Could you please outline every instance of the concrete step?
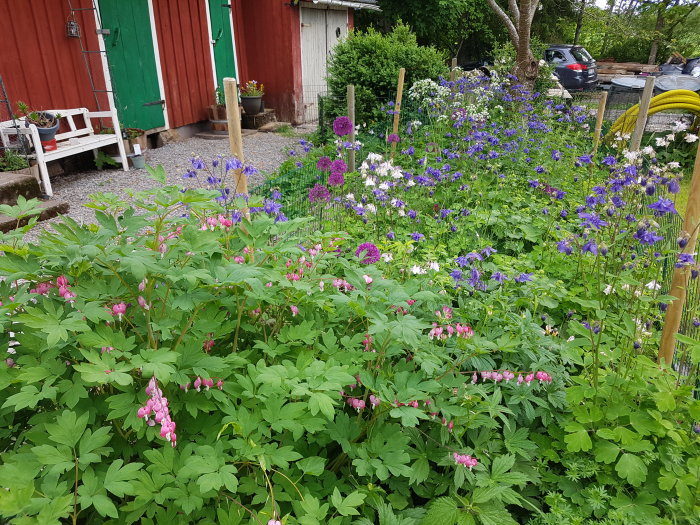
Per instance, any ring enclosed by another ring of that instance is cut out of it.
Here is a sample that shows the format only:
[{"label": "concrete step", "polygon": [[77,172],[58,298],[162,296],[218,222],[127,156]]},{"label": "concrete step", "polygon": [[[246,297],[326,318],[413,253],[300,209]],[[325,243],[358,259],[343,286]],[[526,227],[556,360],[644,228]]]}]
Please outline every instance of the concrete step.
[{"label": "concrete step", "polygon": [[[67,202],[54,199],[50,199],[45,201],[40,202],[39,207],[42,211],[38,218],[41,221],[47,220],[68,212],[69,208],[69,204]],[[28,223],[30,218],[24,218],[18,222],[15,218],[0,214],[0,231],[6,232],[25,225]]]},{"label": "concrete step", "polygon": [[19,195],[22,195],[28,199],[41,196],[40,187],[35,177],[28,173],[12,172],[0,172],[0,204],[15,204]]}]

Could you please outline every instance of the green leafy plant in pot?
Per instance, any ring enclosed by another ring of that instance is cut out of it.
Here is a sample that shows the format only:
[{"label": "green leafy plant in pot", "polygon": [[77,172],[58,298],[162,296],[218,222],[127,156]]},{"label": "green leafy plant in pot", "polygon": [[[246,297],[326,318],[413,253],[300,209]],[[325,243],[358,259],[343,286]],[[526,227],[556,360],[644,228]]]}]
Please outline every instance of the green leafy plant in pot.
[{"label": "green leafy plant in pot", "polygon": [[262,98],[264,94],[264,85],[254,80],[250,80],[241,87],[241,103],[247,115],[257,115],[263,111],[263,107]]},{"label": "green leafy plant in pot", "polygon": [[52,151],[57,149],[55,138],[59,125],[60,114],[55,114],[43,111],[38,111],[30,109],[26,103],[18,100],[17,105],[20,114],[24,117],[26,128],[32,124],[36,126],[44,151]]}]

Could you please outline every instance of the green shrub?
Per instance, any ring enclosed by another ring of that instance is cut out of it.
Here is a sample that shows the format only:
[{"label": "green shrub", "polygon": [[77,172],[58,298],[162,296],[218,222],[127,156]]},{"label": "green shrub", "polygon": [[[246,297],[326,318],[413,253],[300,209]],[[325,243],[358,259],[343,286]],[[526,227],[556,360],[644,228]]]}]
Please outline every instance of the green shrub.
[{"label": "green shrub", "polygon": [[414,81],[426,78],[435,78],[448,72],[444,57],[432,47],[419,46],[414,35],[406,25],[398,24],[392,32],[384,35],[371,28],[364,32],[353,32],[347,39],[336,46],[329,62],[328,71],[328,83],[330,94],[327,104],[328,113],[331,117],[346,114],[346,87],[350,84],[355,84],[356,108],[356,119],[358,123],[370,122],[378,118],[381,113],[377,111],[378,103],[395,99],[398,75],[400,68],[406,68],[405,85],[407,90]]},{"label": "green shrub", "polygon": [[0,172],[9,171],[16,171],[24,169],[30,166],[29,165],[26,159],[12,150],[5,150],[1,156],[0,154]]}]

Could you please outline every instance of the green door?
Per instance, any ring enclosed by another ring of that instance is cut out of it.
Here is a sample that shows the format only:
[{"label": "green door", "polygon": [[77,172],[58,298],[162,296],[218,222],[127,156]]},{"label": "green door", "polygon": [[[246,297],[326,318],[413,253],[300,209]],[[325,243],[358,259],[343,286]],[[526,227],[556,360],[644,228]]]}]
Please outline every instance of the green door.
[{"label": "green door", "polygon": [[110,33],[103,35],[111,73],[117,111],[123,127],[134,127],[146,130],[164,126],[165,120],[158,80],[149,12],[148,0],[99,0],[102,27]]},{"label": "green door", "polygon": [[212,33],[211,37],[214,55],[217,83],[217,85],[223,89],[223,79],[227,77],[236,78],[233,37],[231,27],[231,9],[226,1],[218,0],[208,0]]}]

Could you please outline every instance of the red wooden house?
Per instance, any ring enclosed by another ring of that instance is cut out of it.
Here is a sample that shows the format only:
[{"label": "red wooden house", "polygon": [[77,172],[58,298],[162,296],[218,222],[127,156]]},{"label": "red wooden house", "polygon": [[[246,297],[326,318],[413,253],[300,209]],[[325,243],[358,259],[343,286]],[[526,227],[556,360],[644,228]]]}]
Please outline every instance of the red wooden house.
[{"label": "red wooden house", "polygon": [[[199,123],[207,119],[206,108],[214,102],[214,91],[224,77],[237,77],[243,82],[253,79],[266,84],[265,105],[277,110],[278,119],[299,123],[306,119],[318,93],[324,90],[325,60],[333,46],[353,25],[353,10],[359,8],[377,9],[374,0],[227,0],[129,0],[0,0],[0,72],[11,101],[23,100],[36,109],[86,107],[92,110],[109,109],[111,93],[123,127],[136,127],[152,132],[175,128],[188,135],[202,127]],[[8,118],[5,107],[0,107],[0,121]]]}]

